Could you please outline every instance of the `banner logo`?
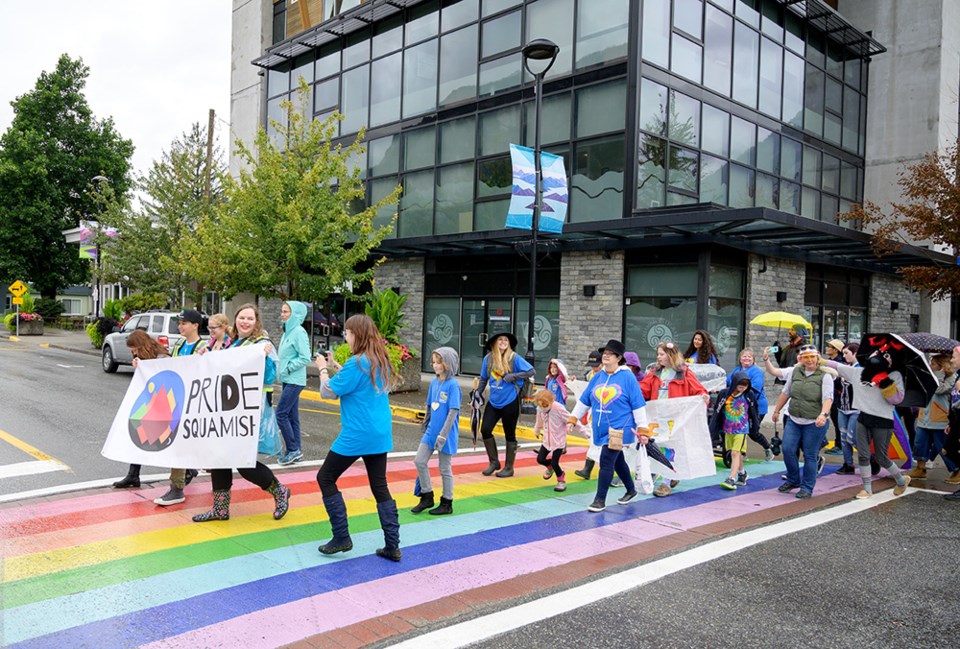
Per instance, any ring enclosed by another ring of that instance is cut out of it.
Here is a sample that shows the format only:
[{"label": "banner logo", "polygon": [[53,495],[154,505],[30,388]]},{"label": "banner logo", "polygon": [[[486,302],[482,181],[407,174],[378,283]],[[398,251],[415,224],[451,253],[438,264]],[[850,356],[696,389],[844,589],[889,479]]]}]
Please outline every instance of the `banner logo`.
[{"label": "banner logo", "polygon": [[160,451],[170,446],[176,437],[181,420],[185,394],[183,381],[177,373],[172,371],[162,371],[152,377],[135,402],[129,417],[129,428],[130,438],[137,447],[146,451]]}]

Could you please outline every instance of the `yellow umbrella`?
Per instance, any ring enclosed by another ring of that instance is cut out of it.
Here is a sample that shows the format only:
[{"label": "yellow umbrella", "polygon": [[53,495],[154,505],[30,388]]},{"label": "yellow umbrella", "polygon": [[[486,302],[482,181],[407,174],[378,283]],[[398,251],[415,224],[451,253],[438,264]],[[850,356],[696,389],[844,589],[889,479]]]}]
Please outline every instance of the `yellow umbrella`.
[{"label": "yellow umbrella", "polygon": [[801,316],[781,311],[774,311],[761,314],[752,319],[749,324],[752,324],[769,327],[775,327],[779,329],[792,327],[794,325],[801,325],[809,330],[813,328],[810,323]]}]

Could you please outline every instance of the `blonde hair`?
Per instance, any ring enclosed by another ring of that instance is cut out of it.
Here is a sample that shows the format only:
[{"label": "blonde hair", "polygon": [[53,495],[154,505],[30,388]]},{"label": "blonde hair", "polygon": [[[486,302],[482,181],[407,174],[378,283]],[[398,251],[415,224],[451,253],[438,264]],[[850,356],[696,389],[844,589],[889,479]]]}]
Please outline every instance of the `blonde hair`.
[{"label": "blonde hair", "polygon": [[217,313],[209,317],[208,322],[208,328],[210,324],[223,326],[225,328],[229,328],[229,320],[225,314],[221,313]]},{"label": "blonde hair", "polygon": [[740,351],[737,357],[738,364],[741,363],[742,356],[747,353],[754,357],[754,360],[756,360],[756,355],[752,348],[746,347]]},{"label": "blonde hair", "polygon": [[431,363],[438,362],[442,365],[443,369],[442,377],[440,378],[446,379],[451,371],[451,368],[449,368],[442,357],[438,352],[434,351],[431,355]]},{"label": "blonde hair", "polygon": [[931,357],[931,364],[936,363],[941,371],[942,371],[948,376],[952,374],[954,370],[951,355],[945,354],[936,354]]},{"label": "blonde hair", "polygon": [[679,372],[684,368],[685,364],[684,358],[675,343],[671,342],[660,342],[657,347],[658,351],[662,349],[668,357],[670,364],[669,368]]},{"label": "blonde hair", "polygon": [[509,373],[513,371],[513,362],[516,354],[512,348],[508,346],[506,351],[500,350],[497,340],[502,337],[509,341],[508,336],[502,335],[494,339],[490,349],[491,359],[491,369],[502,375]]}]

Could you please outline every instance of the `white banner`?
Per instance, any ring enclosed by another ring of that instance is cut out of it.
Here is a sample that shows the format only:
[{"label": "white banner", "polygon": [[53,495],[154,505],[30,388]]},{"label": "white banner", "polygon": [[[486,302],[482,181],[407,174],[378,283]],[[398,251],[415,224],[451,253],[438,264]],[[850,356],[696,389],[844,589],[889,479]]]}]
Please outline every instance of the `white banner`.
[{"label": "white banner", "polygon": [[671,479],[690,479],[715,475],[717,471],[707,422],[705,401],[702,396],[693,396],[651,401],[646,402],[646,412],[649,423],[657,423],[654,439],[674,465],[675,472],[651,459],[652,471]]},{"label": "white banner", "polygon": [[262,399],[264,352],[260,344],[198,355],[141,361],[117,413],[101,453],[104,457],[122,462],[173,468],[230,468],[253,467],[256,462]]}]

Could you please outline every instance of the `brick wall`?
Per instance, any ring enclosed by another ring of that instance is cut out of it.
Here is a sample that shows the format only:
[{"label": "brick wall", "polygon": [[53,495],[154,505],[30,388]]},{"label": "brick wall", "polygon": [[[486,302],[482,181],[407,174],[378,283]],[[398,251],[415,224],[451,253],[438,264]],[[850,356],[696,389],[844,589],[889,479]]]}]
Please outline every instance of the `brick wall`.
[{"label": "brick wall", "polygon": [[[608,252],[564,252],[561,263],[559,356],[571,365],[571,371],[579,373],[589,353],[610,340],[622,338],[622,318],[624,294],[624,255],[622,251]],[[584,297],[583,292],[584,285],[596,286],[596,294],[592,297]]]},{"label": "brick wall", "polygon": [[407,294],[407,299],[404,306],[405,325],[400,334],[401,341],[419,352],[422,348],[422,340],[424,305],[424,258],[412,258],[410,259],[388,259],[375,269],[375,286],[380,290],[399,288],[401,294]]},{"label": "brick wall", "polygon": [[[894,276],[875,274],[871,277],[869,319],[869,332],[910,332],[910,315],[920,315],[920,293],[909,290],[902,282]],[[899,307],[895,310],[891,309],[891,302],[897,302]]]}]

